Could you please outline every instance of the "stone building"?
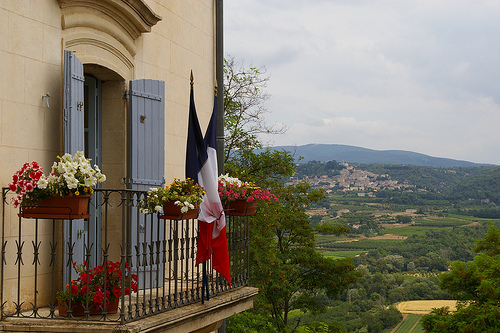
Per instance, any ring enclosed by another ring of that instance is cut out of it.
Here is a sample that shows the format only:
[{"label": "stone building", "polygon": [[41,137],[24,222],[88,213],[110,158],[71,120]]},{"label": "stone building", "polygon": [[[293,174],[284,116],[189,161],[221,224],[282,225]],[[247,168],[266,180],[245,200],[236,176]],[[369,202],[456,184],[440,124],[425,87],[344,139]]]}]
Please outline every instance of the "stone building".
[{"label": "stone building", "polygon": [[[119,322],[68,320],[64,321],[10,317],[11,311],[27,311],[34,302],[36,310],[50,303],[52,282],[62,288],[65,268],[57,268],[55,283],[48,246],[68,242],[68,223],[35,221],[20,219],[17,211],[8,205],[8,186],[12,176],[25,162],[37,161],[48,171],[58,155],[81,150],[98,165],[107,177],[105,188],[141,190],[171,182],[174,178],[184,178],[191,70],[194,75],[195,100],[202,131],[206,128],[213,109],[216,78],[221,71],[221,31],[222,0],[1,0],[0,5],[0,181],[3,187],[2,234],[6,264],[1,266],[3,311],[0,331],[105,331],[192,332],[213,331],[224,318],[251,307],[256,291],[242,283],[240,288],[227,288],[211,293],[216,298],[202,304],[192,300],[169,311],[150,311],[150,315]],[[94,202],[94,212],[89,220],[71,224],[75,239],[86,238],[97,248],[106,246],[101,231],[109,227],[101,224],[102,211]],[[119,261],[121,223],[125,216],[109,221],[110,256]],[[155,230],[156,243],[168,242],[168,225]],[[58,247],[57,257],[59,265],[67,259],[67,252]],[[21,247],[19,242],[28,244],[22,248],[24,259],[22,267],[15,257]],[[158,278],[149,287],[164,288]],[[170,279],[170,274],[159,272],[160,280]],[[27,248],[38,241],[43,245],[39,248]],[[147,240],[138,240],[134,246],[146,245]],[[144,230],[137,227],[128,233],[138,233]],[[34,252],[36,264],[30,265]],[[93,260],[98,262],[102,259],[97,255]],[[196,273],[190,272],[190,282]],[[153,302],[159,300],[148,294]]]}]

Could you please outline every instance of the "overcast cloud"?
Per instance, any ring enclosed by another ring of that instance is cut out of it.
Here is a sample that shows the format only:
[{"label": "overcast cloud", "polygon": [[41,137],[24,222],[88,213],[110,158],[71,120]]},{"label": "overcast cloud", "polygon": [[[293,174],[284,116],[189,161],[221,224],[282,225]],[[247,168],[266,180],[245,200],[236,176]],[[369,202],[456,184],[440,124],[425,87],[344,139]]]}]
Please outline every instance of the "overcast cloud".
[{"label": "overcast cloud", "polygon": [[310,143],[345,144],[380,150],[398,149],[475,162],[500,164],[500,0],[485,1],[397,0],[392,1],[318,0],[234,0],[224,2],[225,53],[230,54],[250,65],[266,67],[271,76],[267,91],[273,97],[265,104],[270,113],[265,116],[268,123],[281,122],[290,128],[286,134],[264,139],[273,141],[275,145],[301,145]]}]

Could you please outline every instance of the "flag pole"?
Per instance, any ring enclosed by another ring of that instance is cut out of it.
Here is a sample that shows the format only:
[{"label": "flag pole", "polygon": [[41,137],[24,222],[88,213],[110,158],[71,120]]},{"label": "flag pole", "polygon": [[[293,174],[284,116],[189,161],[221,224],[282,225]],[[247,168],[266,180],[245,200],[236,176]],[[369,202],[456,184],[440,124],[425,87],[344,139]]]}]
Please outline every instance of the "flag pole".
[{"label": "flag pole", "polygon": [[[208,282],[207,269],[206,262],[205,260],[202,264],[202,296],[201,303],[204,304],[205,298],[205,290],[206,292],[206,299],[209,300],[209,291]],[[191,69],[190,78],[190,84],[191,90],[194,90],[194,77],[193,72]]]}]

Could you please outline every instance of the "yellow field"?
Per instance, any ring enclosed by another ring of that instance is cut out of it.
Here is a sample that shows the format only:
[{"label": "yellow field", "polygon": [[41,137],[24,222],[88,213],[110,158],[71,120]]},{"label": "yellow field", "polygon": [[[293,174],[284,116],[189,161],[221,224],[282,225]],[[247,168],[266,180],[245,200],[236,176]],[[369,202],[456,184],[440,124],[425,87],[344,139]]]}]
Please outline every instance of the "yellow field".
[{"label": "yellow field", "polygon": [[417,314],[421,314],[421,315],[430,313],[433,308],[440,308],[445,306],[449,307],[450,311],[455,311],[456,309],[455,304],[456,306],[456,301],[452,300],[422,300],[418,301],[409,301],[398,303],[396,306],[401,313]]}]

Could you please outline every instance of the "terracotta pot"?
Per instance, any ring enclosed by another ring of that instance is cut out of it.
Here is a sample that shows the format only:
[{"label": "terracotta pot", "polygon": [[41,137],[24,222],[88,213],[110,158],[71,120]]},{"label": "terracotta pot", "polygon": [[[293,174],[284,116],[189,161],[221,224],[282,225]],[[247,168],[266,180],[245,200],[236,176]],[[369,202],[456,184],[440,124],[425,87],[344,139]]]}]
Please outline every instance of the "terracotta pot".
[{"label": "terracotta pot", "polygon": [[230,201],[227,205],[225,211],[226,215],[237,216],[246,216],[255,215],[256,213],[257,204],[256,200],[249,202],[243,199],[238,199],[240,200]]},{"label": "terracotta pot", "polygon": [[[72,313],[73,316],[83,316],[85,313],[85,304],[77,303],[71,303]],[[68,316],[68,308],[69,306],[67,302],[58,302],[58,310],[60,316]],[[107,309],[107,314],[112,314],[117,313],[118,309],[119,299],[114,299],[116,300],[111,301]],[[89,309],[89,315],[95,315],[102,314],[103,310],[102,308],[93,304],[89,304],[90,308]]]},{"label": "terracotta pot", "polygon": [[158,216],[161,219],[170,219],[174,220],[189,219],[193,219],[198,217],[199,205],[195,205],[195,208],[187,211],[188,212],[182,213],[181,211],[181,207],[178,206],[174,204],[174,201],[169,201],[163,204],[163,215]]},{"label": "terracotta pot", "polygon": [[90,195],[86,195],[82,196],[66,196],[60,197],[52,196],[32,205],[21,205],[21,217],[28,218],[69,219],[81,219],[91,217],[88,213],[88,207]]}]

